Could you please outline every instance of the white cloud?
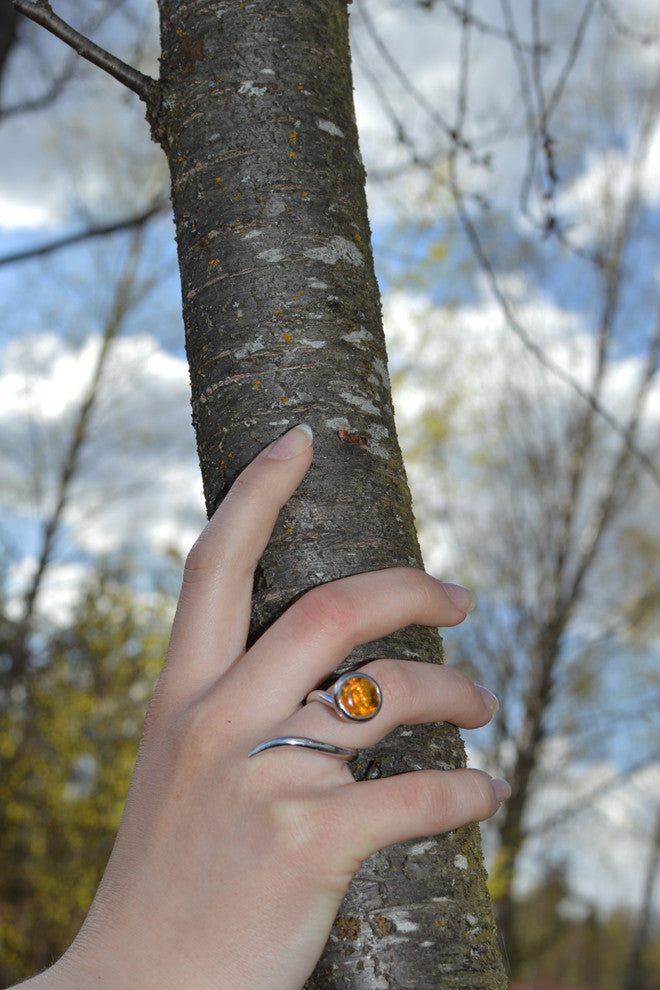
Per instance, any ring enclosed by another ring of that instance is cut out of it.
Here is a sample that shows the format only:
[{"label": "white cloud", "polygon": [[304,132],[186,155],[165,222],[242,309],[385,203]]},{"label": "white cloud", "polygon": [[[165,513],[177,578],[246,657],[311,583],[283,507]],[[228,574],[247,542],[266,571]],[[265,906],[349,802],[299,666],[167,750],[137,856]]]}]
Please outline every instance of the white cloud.
[{"label": "white cloud", "polygon": [[[397,422],[420,526],[426,566],[435,574],[451,574],[460,546],[471,545],[469,535],[497,522],[494,513],[498,496],[493,496],[493,483],[497,481],[496,458],[500,457],[502,473],[507,473],[519,450],[529,449],[529,437],[539,436],[550,450],[564,451],[566,419],[585,401],[551,372],[547,372],[511,331],[499,305],[490,296],[485,283],[475,283],[476,302],[459,308],[432,305],[425,297],[404,293],[389,294],[384,301],[384,320],[392,366]],[[537,289],[520,286],[514,278],[505,288],[522,324],[533,329],[534,340],[546,356],[580,385],[588,389],[596,360],[596,342],[575,312],[560,306]],[[609,364],[600,401],[619,422],[625,422],[642,369],[642,357],[627,355]],[[598,418],[596,425],[601,460],[593,459],[588,490],[593,494],[618,436]],[[658,436],[660,424],[660,383],[654,383],[642,418],[644,442]],[[649,524],[658,515],[652,507],[658,490],[645,491],[643,471],[636,495],[642,501],[630,509],[638,514],[643,503]],[[522,494],[517,503],[523,524],[526,502]],[[530,526],[537,509],[529,502]],[[586,498],[579,511],[587,512],[591,503]],[[436,430],[439,438],[435,444],[428,439]]]},{"label": "white cloud", "polygon": [[[87,441],[73,485],[74,496],[64,518],[73,545],[90,554],[111,553],[122,546],[143,544],[146,549],[163,550],[170,545],[185,553],[203,523],[204,513],[194,439],[190,422],[188,373],[186,363],[163,350],[153,338],[144,335],[116,340],[104,374]],[[90,337],[77,349],[52,334],[43,334],[14,342],[6,350],[0,378],[0,433],[3,439],[0,455],[0,471],[4,480],[1,498],[5,511],[16,517],[38,517],[52,510],[58,474],[70,440],[72,426],[88,385],[100,346],[99,336]]]}]

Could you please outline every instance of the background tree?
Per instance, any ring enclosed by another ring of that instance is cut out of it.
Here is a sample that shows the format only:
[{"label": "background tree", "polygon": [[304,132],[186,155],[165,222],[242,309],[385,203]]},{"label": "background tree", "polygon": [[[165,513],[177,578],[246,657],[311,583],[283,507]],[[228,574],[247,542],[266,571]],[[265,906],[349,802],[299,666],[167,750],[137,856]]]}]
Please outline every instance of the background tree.
[{"label": "background tree", "polygon": [[0,694],[0,832],[3,838],[0,847],[0,980],[7,986],[44,968],[66,949],[81,924],[98,885],[118,827],[138,745],[145,707],[158,675],[168,636],[174,601],[165,589],[144,599],[131,592],[126,575],[109,569],[92,577],[66,629],[53,632],[38,657],[39,665],[26,671]]}]

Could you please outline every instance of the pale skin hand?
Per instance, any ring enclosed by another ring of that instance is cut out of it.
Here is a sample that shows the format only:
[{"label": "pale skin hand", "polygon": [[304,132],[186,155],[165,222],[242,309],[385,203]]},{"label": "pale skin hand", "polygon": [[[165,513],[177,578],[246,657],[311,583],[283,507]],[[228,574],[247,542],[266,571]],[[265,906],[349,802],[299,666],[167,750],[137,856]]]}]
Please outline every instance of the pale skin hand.
[{"label": "pale skin hand", "polygon": [[311,434],[298,427],[261,453],[241,475],[190,553],[165,665],[151,704],[122,823],[106,873],[81,933],[60,963],[21,987],[39,990],[110,987],[114,990],[299,990],[315,966],[353,873],[370,853],[395,842],[442,832],[491,816],[508,794],[508,786],[478,770],[420,771],[382,780],[355,782],[346,764],[335,757],[285,746],[247,758],[254,745],[275,736],[306,736],[347,747],[371,746],[397,725],[444,720],[469,729],[487,724],[497,706],[494,697],[452,668],[383,658],[363,667],[379,681],[384,698],[381,712],[367,724],[344,722],[318,701],[302,707],[301,700],[336,668],[356,644],[370,641],[411,623],[448,627],[462,622],[472,602],[470,594],[456,585],[444,585],[416,569],[391,569],[349,577],[304,594],[246,653],[253,573],[279,511],[304,476],[312,459]]}]

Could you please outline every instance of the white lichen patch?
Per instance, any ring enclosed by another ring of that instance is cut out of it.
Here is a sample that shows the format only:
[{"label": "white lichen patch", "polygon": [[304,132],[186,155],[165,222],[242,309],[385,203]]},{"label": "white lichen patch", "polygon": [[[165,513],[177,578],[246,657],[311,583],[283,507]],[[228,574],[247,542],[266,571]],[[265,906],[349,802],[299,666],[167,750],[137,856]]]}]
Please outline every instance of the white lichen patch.
[{"label": "white lichen patch", "polygon": [[341,417],[336,417],[331,419],[326,420],[326,426],[331,430],[337,431],[340,430],[346,430],[351,432],[351,426],[347,418]]},{"label": "white lichen patch", "polygon": [[426,852],[434,847],[435,843],[429,840],[424,842],[418,843],[409,849],[408,854],[411,856],[415,856],[422,855]]},{"label": "white lichen patch", "polygon": [[267,87],[256,86],[253,80],[245,80],[240,86],[238,90],[239,94],[244,95],[248,95],[256,97],[262,97],[267,91]]},{"label": "white lichen patch", "polygon": [[468,861],[466,857],[461,854],[457,854],[454,858],[454,864],[455,868],[465,871],[468,869]]},{"label": "white lichen patch", "polygon": [[337,125],[330,121],[323,119],[317,119],[316,123],[318,128],[328,133],[333,136],[344,138],[345,134]]},{"label": "white lichen patch", "polygon": [[269,68],[264,68],[259,70],[261,74],[271,75],[275,75],[275,71],[273,69]]},{"label": "white lichen patch", "polygon": [[342,339],[346,342],[362,349],[366,349],[366,343],[373,341],[373,334],[363,328],[361,328],[342,336]]},{"label": "white lichen patch", "polygon": [[380,415],[380,411],[370,400],[363,396],[349,392],[341,392],[339,394],[342,399],[351,405],[358,407],[364,412],[373,415]]},{"label": "white lichen patch", "polygon": [[389,456],[387,449],[383,447],[379,444],[368,439],[368,448],[371,453],[381,458],[382,460],[387,461]]},{"label": "white lichen patch", "polygon": [[271,217],[279,215],[285,212],[287,205],[285,199],[281,196],[277,195],[273,195],[268,198],[264,204],[264,214]]},{"label": "white lichen patch", "polygon": [[279,249],[271,248],[272,249],[267,249],[261,252],[257,255],[257,259],[265,261],[269,263],[275,263],[283,260],[286,256],[285,252]]},{"label": "white lichen patch", "polygon": [[420,943],[419,942],[419,947],[425,948],[429,948],[434,946],[434,942],[427,940]]},{"label": "white lichen patch", "polygon": [[390,382],[389,373],[386,365],[380,358],[374,358],[372,365],[372,370],[379,375],[383,384],[389,387]]},{"label": "white lichen patch", "polygon": [[478,925],[478,918],[471,914],[466,914],[465,919],[468,925],[473,928]]},{"label": "white lichen patch", "polygon": [[308,248],[303,251],[304,256],[310,260],[319,261],[333,266],[343,261],[354,266],[360,266],[364,265],[364,259],[358,248],[346,238],[336,235],[320,245]]},{"label": "white lichen patch", "polygon": [[326,290],[330,288],[328,284],[313,277],[309,277],[311,278],[307,278],[306,282],[309,288],[319,290]]},{"label": "white lichen patch", "polygon": [[248,341],[244,346],[234,351],[233,354],[234,358],[239,361],[244,359],[257,352],[263,350],[265,346],[261,339],[257,339],[252,341]]},{"label": "white lichen patch", "polygon": [[262,230],[252,230],[243,235],[243,240],[250,240],[261,236],[266,232]]}]

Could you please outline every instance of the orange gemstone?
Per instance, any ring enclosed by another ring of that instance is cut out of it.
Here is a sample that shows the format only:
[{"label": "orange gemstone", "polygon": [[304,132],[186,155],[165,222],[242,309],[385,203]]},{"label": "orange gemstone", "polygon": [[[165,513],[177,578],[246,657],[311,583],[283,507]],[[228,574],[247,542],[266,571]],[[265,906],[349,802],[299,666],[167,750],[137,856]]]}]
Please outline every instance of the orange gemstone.
[{"label": "orange gemstone", "polygon": [[354,718],[369,718],[377,712],[380,704],[379,690],[372,680],[362,676],[356,675],[346,679],[341,686],[338,699],[340,707],[350,716]]}]

